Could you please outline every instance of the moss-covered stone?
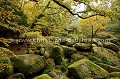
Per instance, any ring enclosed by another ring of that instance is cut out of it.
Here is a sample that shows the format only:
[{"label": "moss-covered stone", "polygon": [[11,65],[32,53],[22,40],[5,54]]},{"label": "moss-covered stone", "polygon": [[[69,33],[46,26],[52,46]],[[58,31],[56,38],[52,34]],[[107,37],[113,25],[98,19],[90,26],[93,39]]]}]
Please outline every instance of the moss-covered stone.
[{"label": "moss-covered stone", "polygon": [[57,76],[54,78],[52,79],[70,79],[66,76],[64,75],[60,75],[58,76]]},{"label": "moss-covered stone", "polygon": [[120,78],[114,77],[110,78],[107,79],[120,79]]},{"label": "moss-covered stone", "polygon": [[46,60],[46,64],[49,65],[55,66],[55,64],[54,59],[49,58],[47,59]]},{"label": "moss-covered stone", "polygon": [[61,63],[63,60],[62,59],[64,56],[63,50],[61,46],[54,45],[50,45],[48,49],[48,50],[50,53],[50,57],[54,59],[56,65],[57,64],[61,64]]},{"label": "moss-covered stone", "polygon": [[56,68],[53,69],[47,73],[50,77],[51,75],[51,78],[54,78],[60,75],[62,75],[62,71],[58,69],[54,69]]},{"label": "moss-covered stone", "polygon": [[56,72],[52,71],[56,68],[51,65],[47,65],[49,66],[46,66],[43,73],[46,74],[48,74],[51,78],[52,76],[52,78],[57,76]]},{"label": "moss-covered stone", "polygon": [[79,60],[86,58],[86,59],[88,58],[80,54],[72,54],[70,59],[70,63],[73,63]]},{"label": "moss-covered stone", "polygon": [[25,74],[19,73],[15,73],[17,74],[14,74],[8,77],[8,79],[26,79],[24,75]]},{"label": "moss-covered stone", "polygon": [[93,78],[83,78],[86,79],[95,79]]},{"label": "moss-covered stone", "polygon": [[110,77],[115,77],[120,78],[120,72],[112,72],[111,74],[110,72]]},{"label": "moss-covered stone", "polygon": [[101,39],[94,38],[92,42],[94,42],[92,44],[96,45],[98,47],[103,47],[102,43],[100,41]]},{"label": "moss-covered stone", "polygon": [[120,72],[120,68],[118,67],[113,66],[106,64],[101,63],[97,63],[99,66],[103,68],[109,72]]},{"label": "moss-covered stone", "polygon": [[[46,65],[44,69],[44,73],[43,71],[44,74],[48,74],[55,69],[55,64],[53,59],[49,58],[46,60]],[[55,75],[57,74],[52,73],[52,76],[50,74],[51,77]]]},{"label": "moss-covered stone", "polygon": [[32,79],[52,79],[49,75],[45,74],[43,74],[34,78]]},{"label": "moss-covered stone", "polygon": [[83,59],[81,60],[80,60],[72,64],[68,67],[69,73],[69,75],[72,75],[77,78],[83,78],[81,79],[87,78],[91,78],[89,77],[96,78],[105,78],[109,77],[109,73],[105,70],[99,66],[95,64],[87,59]]},{"label": "moss-covered stone", "polygon": [[68,79],[68,78],[61,70],[53,68],[53,69],[46,73],[44,74],[48,74],[52,79]]},{"label": "moss-covered stone", "polygon": [[72,47],[73,47],[73,46],[75,43],[71,41],[66,41],[65,44],[65,46]]},{"label": "moss-covered stone", "polygon": [[60,41],[60,44],[65,46],[72,47],[74,47],[72,46],[76,43],[74,42],[70,39],[68,38],[63,38],[65,39],[61,39],[65,41]]},{"label": "moss-covered stone", "polygon": [[119,47],[113,43],[109,42],[105,42],[101,44],[103,45],[103,47],[110,49],[116,52],[119,51]]},{"label": "moss-covered stone", "polygon": [[93,49],[94,53],[89,56],[89,59],[94,62],[97,63],[102,63],[114,66],[120,66],[120,62],[118,57],[117,57],[116,53],[109,49],[108,49],[101,47],[94,47]]},{"label": "moss-covered stone", "polygon": [[14,66],[17,72],[20,72],[26,75],[30,75],[36,73],[42,69],[44,68],[45,62],[43,58],[44,57],[38,56],[40,55],[30,54],[26,54],[22,55],[17,55],[16,57],[12,57],[11,59],[14,64]]},{"label": "moss-covered stone", "polygon": [[76,53],[77,52],[75,48],[72,47],[62,46],[63,48],[63,52],[66,58],[70,58],[72,54]]},{"label": "moss-covered stone", "polygon": [[76,50],[83,52],[84,51],[91,51],[91,44],[85,43],[76,43],[74,46]]},{"label": "moss-covered stone", "polygon": [[50,54],[49,53],[45,51],[44,55],[43,55],[45,59],[46,57],[46,59],[50,57]]},{"label": "moss-covered stone", "polygon": [[1,57],[0,60],[0,75],[1,77],[5,77],[12,74],[13,72],[13,67],[11,61],[8,57]]}]

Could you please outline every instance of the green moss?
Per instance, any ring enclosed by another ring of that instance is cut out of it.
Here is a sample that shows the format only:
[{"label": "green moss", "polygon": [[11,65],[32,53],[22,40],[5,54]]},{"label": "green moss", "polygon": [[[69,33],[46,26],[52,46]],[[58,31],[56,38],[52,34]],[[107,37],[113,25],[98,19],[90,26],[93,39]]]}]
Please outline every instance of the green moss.
[{"label": "green moss", "polygon": [[1,57],[6,56],[15,56],[14,52],[13,52],[10,50],[6,48],[0,47],[0,55]]},{"label": "green moss", "polygon": [[1,57],[0,60],[0,76],[7,76],[13,73],[13,67],[11,62],[9,58],[7,57]]},{"label": "green moss", "polygon": [[28,33],[23,33],[25,34],[21,35],[21,37],[26,38],[39,38],[43,36],[39,33],[41,32],[26,32]]},{"label": "green moss", "polygon": [[120,72],[120,68],[118,67],[113,66],[106,64],[101,63],[97,63],[99,66],[103,68],[109,72]]},{"label": "green moss", "polygon": [[116,52],[114,52],[111,50],[105,48],[99,47],[94,47],[93,49],[94,53],[90,55],[92,56],[89,56],[89,59],[94,62],[97,63],[102,63],[114,66],[120,66],[120,62],[119,59],[115,53]]},{"label": "green moss", "polygon": [[66,43],[65,41],[65,45],[69,47],[72,47],[75,43],[71,41],[72,42],[67,41]]},{"label": "green moss", "polygon": [[63,60],[60,65],[59,65],[61,69],[63,72],[67,70],[68,64],[68,60],[63,58],[62,60]]},{"label": "green moss", "polygon": [[74,46],[76,50],[81,51],[91,51],[91,44],[83,43],[76,43]]},{"label": "green moss", "polygon": [[17,73],[12,75],[7,79],[25,79],[25,78],[24,74],[20,73]]},{"label": "green moss", "polygon": [[81,60],[80,60],[74,63],[68,67],[68,69],[71,74],[72,75],[78,78],[91,78],[89,77],[96,78],[105,78],[109,77],[109,73],[105,70],[92,62],[87,59],[83,59]]},{"label": "green moss", "polygon": [[95,79],[93,78],[83,78],[86,79]]},{"label": "green moss", "polygon": [[86,59],[88,58],[84,56],[79,54],[73,54],[72,53],[70,62],[73,63],[79,60],[86,58]]},{"label": "green moss", "polygon": [[55,68],[51,65],[47,65],[49,66],[46,66],[44,72],[42,73],[47,74]]},{"label": "green moss", "polygon": [[64,57],[63,50],[61,46],[54,45],[50,45],[47,50],[48,50],[49,53],[50,51],[50,57],[54,59],[56,65],[57,64],[61,64],[62,60],[63,62],[62,58]]},{"label": "green moss", "polygon": [[72,54],[76,53],[77,52],[75,48],[72,47],[62,46],[63,48],[63,52],[66,58],[70,58]]},{"label": "green moss", "polygon": [[120,79],[120,78],[114,77],[110,78],[107,79]]},{"label": "green moss", "polygon": [[40,55],[30,54],[26,54],[24,55],[17,55],[16,57],[12,57],[11,59],[14,64],[14,66],[17,70],[18,71],[26,75],[37,73],[39,71],[44,68],[45,61],[44,61],[43,57],[39,56]]},{"label": "green moss", "polygon": [[119,47],[113,43],[107,42],[102,43],[103,45],[103,47],[110,49],[116,52],[117,51],[119,51]]},{"label": "green moss", "polygon": [[7,39],[3,38],[0,38],[0,41],[1,45],[0,46],[6,47],[10,46],[7,44],[10,43]]},{"label": "green moss", "polygon": [[32,79],[52,79],[49,75],[45,74],[43,74],[34,78]]},{"label": "green moss", "polygon": [[110,74],[111,77],[116,77],[120,78],[120,72],[113,72],[111,73]]}]

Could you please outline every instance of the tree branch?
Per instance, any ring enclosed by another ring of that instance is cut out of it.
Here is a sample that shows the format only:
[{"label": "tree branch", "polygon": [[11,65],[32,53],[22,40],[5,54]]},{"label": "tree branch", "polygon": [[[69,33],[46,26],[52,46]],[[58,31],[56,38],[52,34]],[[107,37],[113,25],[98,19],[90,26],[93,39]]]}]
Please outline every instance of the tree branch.
[{"label": "tree branch", "polygon": [[[84,11],[75,13],[72,11],[71,10],[71,9],[66,6],[58,1],[57,0],[53,0],[55,3],[62,7],[66,9],[70,14],[78,16],[79,18],[86,19],[97,15],[104,16],[106,16],[101,14],[95,13],[97,14],[90,15],[86,17],[81,16],[79,13],[86,13],[90,11]],[[88,6],[91,11],[92,9],[89,5],[84,2],[80,2]],[[77,0],[73,0],[75,1]]]}]

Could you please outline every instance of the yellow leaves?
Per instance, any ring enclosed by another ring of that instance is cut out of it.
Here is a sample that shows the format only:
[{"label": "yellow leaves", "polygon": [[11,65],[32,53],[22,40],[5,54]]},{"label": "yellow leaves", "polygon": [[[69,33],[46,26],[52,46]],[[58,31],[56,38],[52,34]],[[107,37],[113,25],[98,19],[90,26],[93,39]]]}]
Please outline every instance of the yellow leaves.
[{"label": "yellow leaves", "polygon": [[109,20],[108,18],[101,16],[95,16],[87,19],[82,20],[84,19],[81,19],[80,21],[80,25],[81,27],[85,26],[86,28],[86,26],[90,28],[93,26],[94,30],[98,29],[102,30],[103,28],[104,30],[107,23]]}]

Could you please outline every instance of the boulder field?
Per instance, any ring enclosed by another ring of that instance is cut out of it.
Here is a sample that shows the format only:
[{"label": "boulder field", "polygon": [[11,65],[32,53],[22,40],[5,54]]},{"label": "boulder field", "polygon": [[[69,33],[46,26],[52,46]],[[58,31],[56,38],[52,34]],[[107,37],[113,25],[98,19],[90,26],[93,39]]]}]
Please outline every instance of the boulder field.
[{"label": "boulder field", "polygon": [[120,63],[119,50],[119,46],[116,45],[112,43],[99,43],[103,45],[99,45],[96,43],[92,44],[92,45],[88,43],[75,43],[75,44],[71,46],[56,44],[50,44],[43,46],[42,45],[36,46],[29,46],[27,52],[26,50],[25,54],[16,54],[16,52],[13,52],[7,48],[0,47],[0,79],[120,79]]}]

